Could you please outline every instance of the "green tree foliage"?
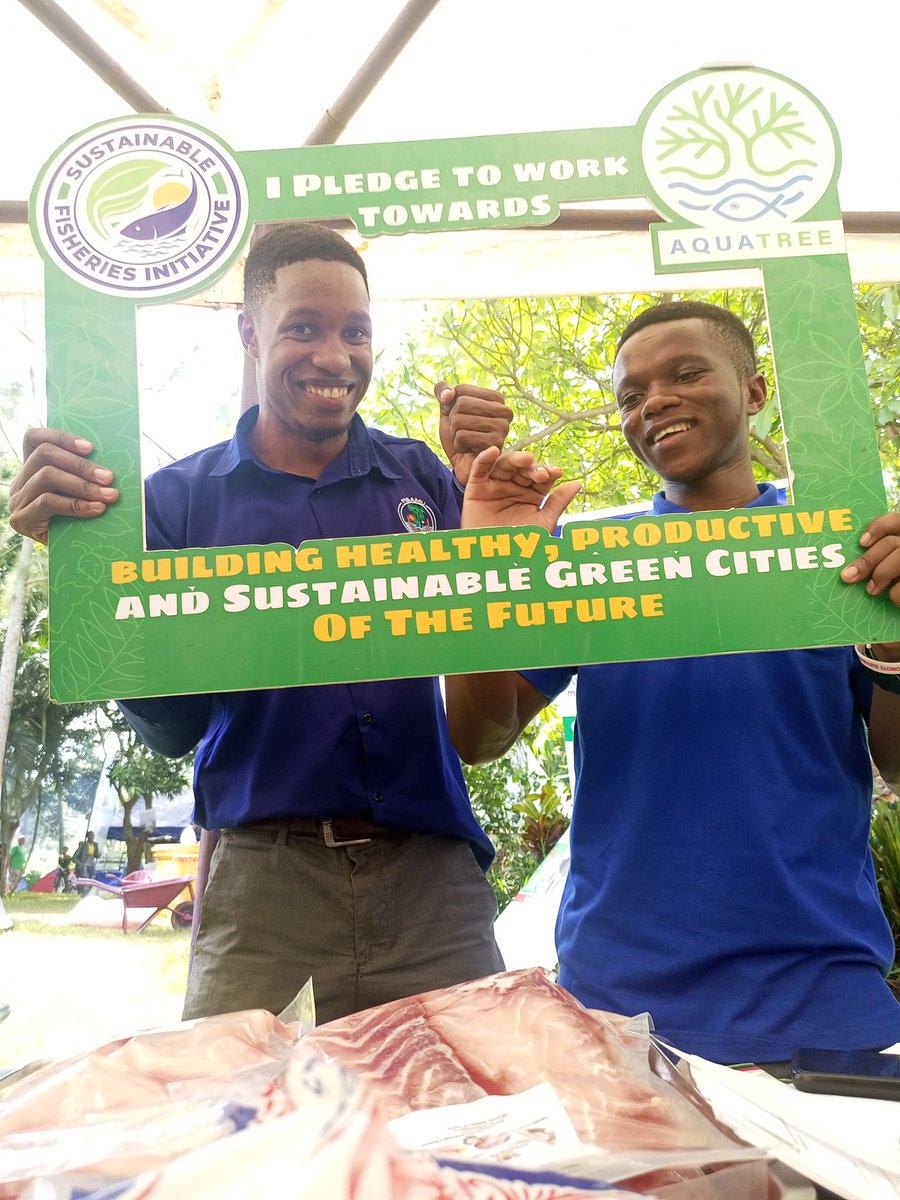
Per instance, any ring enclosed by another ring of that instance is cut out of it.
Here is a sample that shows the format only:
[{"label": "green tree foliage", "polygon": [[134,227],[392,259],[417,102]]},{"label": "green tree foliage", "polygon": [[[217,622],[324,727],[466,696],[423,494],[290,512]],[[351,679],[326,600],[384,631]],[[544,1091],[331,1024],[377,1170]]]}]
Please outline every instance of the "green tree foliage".
[{"label": "green tree foliage", "polygon": [[[540,459],[562,468],[565,476],[584,481],[574,505],[582,511],[645,500],[657,488],[655,477],[632,458],[621,435],[610,381],[617,337],[628,320],[650,304],[668,299],[701,299],[728,307],[746,322],[757,345],[760,367],[772,386],[770,401],[752,422],[751,449],[758,479],[779,478],[787,474],[763,297],[761,291],[727,290],[701,293],[666,293],[578,297],[460,301],[429,309],[419,334],[409,342],[398,364],[382,374],[367,405],[367,417],[382,428],[426,440],[439,450],[433,385],[440,379],[471,382],[500,390],[516,413],[509,447],[532,450]],[[868,286],[856,290],[861,335],[885,468],[893,473],[900,464],[900,379],[898,375],[900,287]]]},{"label": "green tree foliage", "polygon": [[[95,780],[99,768],[102,733],[95,720],[96,707],[88,704],[56,704],[49,697],[47,614],[44,606],[36,613],[32,611],[26,616],[19,653],[12,708],[7,736],[3,781],[3,810],[6,845],[24,815],[35,807],[33,826],[35,830],[43,813],[54,830],[58,822],[53,807],[57,797],[78,789],[86,772]],[[30,593],[30,601],[41,601],[40,591]]]},{"label": "green tree foliage", "polygon": [[879,795],[874,805],[870,840],[877,884],[884,909],[893,933],[897,955],[894,967],[887,980],[900,998],[900,805],[895,798]]},{"label": "green tree foliage", "polygon": [[[475,383],[502,391],[516,415],[508,447],[531,450],[541,459],[562,468],[566,477],[583,480],[583,488],[575,503],[582,511],[634,502],[647,497],[656,487],[652,474],[633,459],[622,438],[610,381],[618,335],[630,319],[648,305],[663,299],[700,298],[700,294],[673,294],[460,301],[435,309],[399,364],[380,378],[367,412],[376,425],[436,444],[436,409],[432,386],[442,378]],[[727,291],[703,294],[702,298],[731,307],[747,322],[757,342],[762,369],[771,377],[769,347],[761,292]],[[785,473],[776,405],[772,402],[754,422],[753,452],[761,477],[777,477]]]},{"label": "green tree foliage", "polygon": [[888,287],[871,285],[857,290],[857,311],[882,460],[890,499],[893,506],[900,504],[900,285]]},{"label": "green tree foliage", "polygon": [[[6,523],[6,485],[19,468],[19,461],[10,454],[0,455],[0,578],[3,587],[0,620],[4,651],[8,643],[16,649],[11,706],[2,712],[4,749],[2,787],[0,795],[0,838],[6,848],[25,813],[35,808],[34,831],[48,797],[64,793],[88,760],[95,760],[99,735],[87,716],[95,710],[93,705],[57,705],[50,700],[48,670],[47,557],[43,548],[33,546],[11,531]],[[0,418],[6,419],[11,408],[21,399],[21,388],[13,387],[0,391]],[[10,600],[23,566],[29,572],[22,611]]]},{"label": "green tree foliage", "polygon": [[561,720],[549,709],[540,722],[535,723],[505,757],[492,763],[463,767],[475,815],[495,844],[496,854],[489,876],[501,911],[568,827],[568,773]]}]

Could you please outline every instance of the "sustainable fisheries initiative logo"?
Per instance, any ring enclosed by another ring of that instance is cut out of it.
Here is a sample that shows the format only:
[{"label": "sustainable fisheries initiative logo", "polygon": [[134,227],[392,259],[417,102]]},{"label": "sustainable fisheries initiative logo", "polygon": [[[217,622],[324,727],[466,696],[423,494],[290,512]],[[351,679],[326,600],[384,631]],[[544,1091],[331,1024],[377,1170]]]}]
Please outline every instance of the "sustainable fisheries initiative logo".
[{"label": "sustainable fisheries initiative logo", "polygon": [[410,533],[429,533],[437,530],[437,524],[434,513],[430,506],[420,499],[414,498],[404,498],[397,507],[398,514],[405,529]]},{"label": "sustainable fisheries initiative logo", "polygon": [[35,188],[32,211],[34,230],[45,255],[72,278],[102,293],[140,299],[168,296],[195,289],[221,271],[240,247],[247,225],[249,210],[245,181],[230,150],[206,131],[183,122],[154,117],[136,117],[105,123],[71,139],[49,162]]},{"label": "sustainable fisheries initiative logo", "polygon": [[836,140],[829,120],[813,98],[784,78],[760,70],[736,68],[710,71],[681,80],[653,100],[645,119],[641,151],[648,180],[662,206],[675,217],[704,228],[743,230],[784,226],[797,221],[815,206],[830,186],[837,164]]}]

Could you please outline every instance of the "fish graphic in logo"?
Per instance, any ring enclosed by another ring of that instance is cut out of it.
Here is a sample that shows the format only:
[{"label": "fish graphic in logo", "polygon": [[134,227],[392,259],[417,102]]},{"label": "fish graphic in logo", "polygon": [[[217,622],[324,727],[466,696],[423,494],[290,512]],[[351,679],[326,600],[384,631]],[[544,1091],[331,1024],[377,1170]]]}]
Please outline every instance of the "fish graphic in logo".
[{"label": "fish graphic in logo", "polygon": [[192,174],[190,191],[185,195],[186,185],[181,181],[165,182],[155,189],[151,199],[153,207],[149,212],[124,226],[120,231],[123,237],[143,241],[162,238],[183,232],[197,204],[198,193],[196,179]]},{"label": "fish graphic in logo", "polygon": [[434,513],[430,506],[420,499],[414,498],[404,498],[400,503],[397,510],[401,521],[406,530],[411,533],[429,533],[437,530],[437,524]]},{"label": "fish graphic in logo", "polygon": [[[99,171],[86,192],[84,204],[87,222],[96,233],[127,251],[129,246],[141,254],[154,254],[163,239],[176,237],[184,233],[195,214],[200,217],[200,194],[195,173],[183,164],[173,170],[173,163],[161,156],[146,156],[115,163],[107,169]],[[134,243],[148,243],[142,251]]]},{"label": "fish graphic in logo", "polygon": [[795,175],[781,183],[768,186],[752,179],[740,178],[729,180],[715,188],[704,189],[692,183],[675,181],[670,186],[671,192],[682,191],[690,193],[690,198],[676,199],[675,204],[692,213],[711,212],[726,220],[749,223],[773,214],[785,219],[791,219],[786,207],[802,200],[804,193],[802,185],[812,182],[812,175]]}]

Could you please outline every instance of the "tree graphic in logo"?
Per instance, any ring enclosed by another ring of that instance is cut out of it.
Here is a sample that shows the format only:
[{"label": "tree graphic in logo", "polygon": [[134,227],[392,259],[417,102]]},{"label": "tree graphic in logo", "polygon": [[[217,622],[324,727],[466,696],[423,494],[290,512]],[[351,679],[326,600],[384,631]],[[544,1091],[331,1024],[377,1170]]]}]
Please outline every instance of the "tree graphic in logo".
[{"label": "tree graphic in logo", "polygon": [[748,69],[707,72],[676,84],[651,104],[644,128],[642,147],[645,169],[663,208],[701,226],[770,226],[794,221],[810,210],[830,184],[836,164],[835,138],[826,117],[811,98],[787,81],[767,73]]}]

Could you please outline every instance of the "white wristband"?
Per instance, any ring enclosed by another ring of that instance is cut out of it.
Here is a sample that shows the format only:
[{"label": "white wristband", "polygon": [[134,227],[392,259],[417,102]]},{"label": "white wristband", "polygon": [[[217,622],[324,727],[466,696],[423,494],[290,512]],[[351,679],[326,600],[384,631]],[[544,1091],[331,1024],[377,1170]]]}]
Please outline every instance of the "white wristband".
[{"label": "white wristband", "polygon": [[900,662],[886,662],[871,656],[871,645],[856,645],[855,650],[862,664],[870,670],[878,674],[900,676]]}]

